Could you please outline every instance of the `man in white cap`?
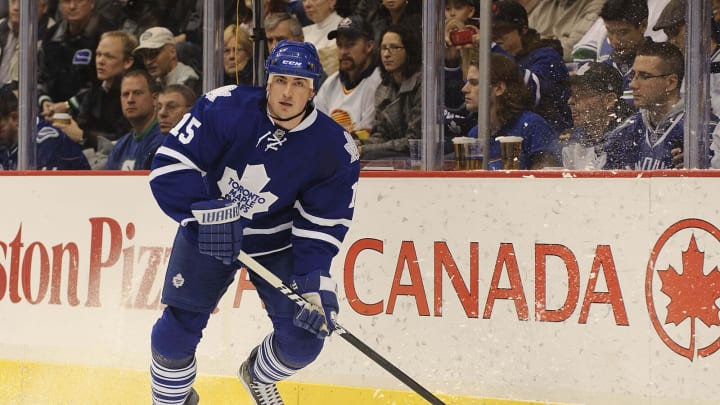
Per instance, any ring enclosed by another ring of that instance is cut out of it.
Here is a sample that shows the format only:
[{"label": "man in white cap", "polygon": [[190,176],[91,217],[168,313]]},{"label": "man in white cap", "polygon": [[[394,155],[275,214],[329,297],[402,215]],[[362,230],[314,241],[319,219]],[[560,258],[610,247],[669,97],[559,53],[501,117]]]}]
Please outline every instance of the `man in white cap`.
[{"label": "man in white cap", "polygon": [[177,55],[175,37],[169,29],[162,27],[152,27],[143,32],[140,37],[140,44],[134,51],[135,56],[141,58],[147,70],[154,79],[163,87],[173,84],[182,84],[192,88],[198,95],[201,90],[201,81],[197,72],[191,67],[179,61]]}]

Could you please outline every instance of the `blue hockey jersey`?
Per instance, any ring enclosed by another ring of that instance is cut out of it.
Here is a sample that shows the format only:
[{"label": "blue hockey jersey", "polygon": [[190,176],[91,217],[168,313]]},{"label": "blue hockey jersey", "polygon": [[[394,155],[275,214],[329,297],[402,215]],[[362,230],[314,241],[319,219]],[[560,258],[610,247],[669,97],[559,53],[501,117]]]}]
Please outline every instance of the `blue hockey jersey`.
[{"label": "blue hockey jersey", "polygon": [[328,116],[313,109],[295,129],[287,131],[276,125],[267,113],[264,88],[230,85],[211,91],[200,99],[165,139],[154,158],[150,178],[152,192],[163,211],[180,223],[185,236],[197,241],[197,229],[190,210],[191,203],[209,199],[224,198],[239,202],[244,227],[243,250],[252,256],[266,255],[293,247],[295,274],[304,274],[318,269],[329,270],[331,261],[338,251],[351,223],[359,174],[359,154],[352,137]]},{"label": "blue hockey jersey", "polygon": [[[37,125],[35,138],[36,154],[36,168],[40,170],[90,170],[90,166],[86,157],[83,153],[82,147],[71,139],[62,131],[46,121],[39,119]],[[2,151],[0,157],[0,169],[7,170],[16,170],[18,162],[18,147],[16,145],[8,149]]]},{"label": "blue hockey jersey", "polygon": [[106,170],[141,170],[148,169],[147,163],[158,148],[162,144],[163,138],[157,119],[156,119],[148,129],[142,134],[137,136],[135,131],[131,131],[120,138],[112,149],[105,166]]},{"label": "blue hockey jersey", "polygon": [[543,47],[534,50],[516,59],[522,70],[524,81],[535,98],[535,111],[544,118],[558,134],[572,127],[572,114],[567,103],[570,96],[569,73],[561,55],[551,47]]},{"label": "blue hockey jersey", "polygon": [[[650,120],[646,110],[641,110],[629,118],[609,135],[604,148],[607,153],[607,162],[604,169],[659,170],[661,169],[673,169],[671,150],[677,148],[682,148],[684,141],[684,123],[685,113],[684,102],[679,102],[655,127],[649,124]],[[707,135],[709,145],[718,118],[712,115],[708,124]]]}]

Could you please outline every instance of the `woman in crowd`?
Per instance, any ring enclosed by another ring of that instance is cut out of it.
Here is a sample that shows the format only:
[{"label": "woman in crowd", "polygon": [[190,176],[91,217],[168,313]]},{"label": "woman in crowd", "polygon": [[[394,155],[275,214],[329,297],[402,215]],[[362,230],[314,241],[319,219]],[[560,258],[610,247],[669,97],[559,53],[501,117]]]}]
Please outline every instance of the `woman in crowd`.
[{"label": "woman in crowd", "polygon": [[[519,165],[520,169],[537,169],[560,166],[560,146],[558,138],[546,120],[539,115],[531,111],[532,99],[520,73],[517,63],[510,57],[493,52],[491,56],[490,91],[490,150],[488,156],[488,170],[499,170],[503,168],[502,164],[499,137],[504,136],[518,136],[522,138],[522,146]],[[479,74],[477,52],[471,52],[466,85],[463,90],[468,108],[477,110],[479,93]],[[469,133],[469,137],[478,137],[478,129],[476,125]]]},{"label": "woman in crowd", "polygon": [[413,29],[404,25],[392,25],[383,33],[380,48],[382,82],[376,91],[375,102],[375,122],[370,137],[361,144],[361,159],[405,158],[409,156],[408,139],[421,138],[422,95],[421,90],[421,60],[420,42]]},{"label": "woman in crowd", "polygon": [[226,27],[224,31],[224,51],[223,55],[224,73],[224,84],[246,84],[251,85],[253,82],[253,65],[252,61],[253,53],[253,46],[249,35],[246,30],[242,28],[238,29],[238,25],[233,24]]},{"label": "woman in crowd", "polygon": [[323,69],[328,76],[336,72],[338,68],[337,47],[334,39],[330,40],[328,37],[329,32],[336,30],[342,18],[335,11],[335,6],[336,0],[303,0],[303,4],[306,15],[314,24],[303,27],[304,40],[313,44],[318,51]]}]

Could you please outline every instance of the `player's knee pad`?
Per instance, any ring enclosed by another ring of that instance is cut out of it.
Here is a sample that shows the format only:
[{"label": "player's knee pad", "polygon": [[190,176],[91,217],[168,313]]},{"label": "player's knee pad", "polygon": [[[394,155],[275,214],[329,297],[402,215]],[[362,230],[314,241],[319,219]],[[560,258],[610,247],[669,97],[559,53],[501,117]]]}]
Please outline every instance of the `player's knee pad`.
[{"label": "player's knee pad", "polygon": [[188,358],[193,358],[198,344],[202,336],[202,331],[207,324],[209,318],[209,314],[194,312],[168,306],[153,327],[151,337],[151,343],[153,354],[157,361],[164,359],[163,361],[184,361]]},{"label": "player's knee pad", "polygon": [[274,332],[273,345],[281,361],[290,367],[298,369],[302,368],[313,362],[319,356],[324,344],[324,339],[318,339],[316,335],[295,326],[291,323],[276,324]]}]

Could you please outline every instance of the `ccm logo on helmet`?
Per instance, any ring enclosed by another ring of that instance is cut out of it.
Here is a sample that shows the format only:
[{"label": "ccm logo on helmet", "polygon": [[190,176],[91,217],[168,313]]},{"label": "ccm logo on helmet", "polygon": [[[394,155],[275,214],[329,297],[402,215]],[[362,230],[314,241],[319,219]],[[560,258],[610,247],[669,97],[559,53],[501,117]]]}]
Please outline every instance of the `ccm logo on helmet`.
[{"label": "ccm logo on helmet", "polygon": [[300,62],[289,60],[283,60],[282,59],[281,64],[285,65],[298,66],[298,67],[302,66],[302,63]]}]

